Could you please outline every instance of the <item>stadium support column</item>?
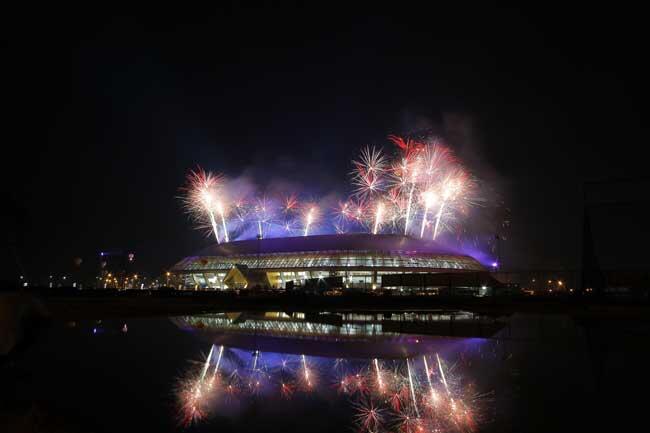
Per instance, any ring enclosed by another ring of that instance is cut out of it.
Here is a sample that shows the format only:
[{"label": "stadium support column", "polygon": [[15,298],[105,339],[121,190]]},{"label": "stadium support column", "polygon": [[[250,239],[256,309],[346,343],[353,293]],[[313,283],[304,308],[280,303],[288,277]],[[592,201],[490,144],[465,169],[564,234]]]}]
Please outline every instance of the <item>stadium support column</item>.
[{"label": "stadium support column", "polygon": [[373,270],[372,273],[371,284],[371,288],[374,290],[377,286],[377,271]]}]

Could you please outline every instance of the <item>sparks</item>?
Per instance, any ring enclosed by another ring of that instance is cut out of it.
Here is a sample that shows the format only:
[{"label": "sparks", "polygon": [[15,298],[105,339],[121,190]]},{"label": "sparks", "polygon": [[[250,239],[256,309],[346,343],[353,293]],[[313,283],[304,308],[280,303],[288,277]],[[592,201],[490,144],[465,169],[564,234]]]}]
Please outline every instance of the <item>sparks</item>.
[{"label": "sparks", "polygon": [[305,220],[305,226],[303,236],[308,236],[310,227],[313,222],[315,209],[312,206],[307,212]]},{"label": "sparks", "polygon": [[[466,227],[462,225],[470,216],[470,209],[481,203],[476,181],[448,147],[439,138],[416,139],[388,136],[393,145],[392,151],[386,152],[380,147],[366,146],[352,162],[350,194],[339,202],[337,209],[331,209],[332,197],[306,200],[300,193],[274,190],[267,195],[252,184],[237,180],[227,180],[223,175],[211,173],[199,167],[190,171],[180,197],[187,213],[198,229],[203,229],[219,243],[255,237],[260,238],[301,235],[312,236],[317,222],[319,232],[352,233],[363,231],[372,234],[386,233],[425,238],[449,241],[448,232],[466,233]],[[327,221],[326,215],[333,215],[332,221]]]},{"label": "sparks", "polygon": [[311,380],[310,371],[307,365],[306,358],[304,354],[301,355],[301,356],[303,368],[304,379],[307,386],[310,387],[312,386]]},{"label": "sparks", "polygon": [[180,189],[184,193],[181,199],[187,212],[193,220],[197,222],[199,227],[204,227],[206,217],[218,244],[220,242],[220,237],[214,213],[214,208],[216,201],[216,196],[223,191],[224,176],[205,171],[199,166],[196,171],[190,171],[186,179],[186,185]]},{"label": "sparks", "polygon": [[384,211],[384,207],[383,203],[378,203],[376,210],[375,221],[373,230],[373,234],[377,234],[379,227],[381,223],[381,219]]},{"label": "sparks", "polygon": [[424,234],[425,228],[427,224],[427,217],[429,209],[434,205],[437,200],[437,197],[434,192],[430,191],[426,191],[423,195],[424,208],[423,212],[421,228],[420,234],[420,238],[422,238]]}]

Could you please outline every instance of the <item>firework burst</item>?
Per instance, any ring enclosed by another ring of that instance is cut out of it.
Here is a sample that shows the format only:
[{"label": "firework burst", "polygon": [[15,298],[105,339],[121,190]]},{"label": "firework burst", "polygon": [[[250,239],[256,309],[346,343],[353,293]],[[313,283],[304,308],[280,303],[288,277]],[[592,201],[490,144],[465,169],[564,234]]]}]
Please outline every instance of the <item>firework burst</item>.
[{"label": "firework burst", "polygon": [[215,214],[221,210],[221,216],[225,211],[224,205],[220,196],[223,192],[224,179],[222,175],[216,175],[210,172],[207,172],[200,167],[191,171],[187,176],[185,186],[181,188],[182,195],[181,199],[185,209],[192,220],[196,222],[199,228],[210,228],[218,243],[222,242],[218,227]]},{"label": "firework burst", "polygon": [[385,177],[387,170],[387,166],[386,159],[381,150],[374,147],[367,147],[362,150],[359,159],[353,161],[354,169],[352,173],[352,182],[354,186],[354,191],[357,198],[364,200],[369,198],[376,194],[383,192],[387,185]]},{"label": "firework burst", "polygon": [[478,194],[477,182],[444,142],[436,137],[425,140],[388,136],[394,151],[386,152],[379,147],[368,146],[362,149],[359,156],[352,161],[351,192],[348,198],[340,201],[334,209],[328,200],[306,200],[300,194],[275,191],[269,195],[256,191],[254,187],[243,187],[235,181],[227,181],[224,176],[198,168],[189,172],[181,197],[184,208],[198,228],[206,229],[218,243],[249,237],[306,236],[325,232],[346,233],[363,231],[374,234],[395,233],[440,241],[444,233],[454,233],[458,237],[467,231],[462,223],[469,218],[470,210],[482,202]]}]

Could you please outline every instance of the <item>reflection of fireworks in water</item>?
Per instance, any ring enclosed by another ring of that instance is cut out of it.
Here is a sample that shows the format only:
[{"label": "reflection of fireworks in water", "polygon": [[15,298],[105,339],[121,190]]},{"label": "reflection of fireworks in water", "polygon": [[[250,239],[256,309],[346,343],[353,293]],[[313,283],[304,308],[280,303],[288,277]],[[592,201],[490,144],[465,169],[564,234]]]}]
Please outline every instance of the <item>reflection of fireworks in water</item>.
[{"label": "reflection of fireworks in water", "polygon": [[376,357],[374,360],[374,364],[376,375],[377,384],[377,388],[380,393],[383,393],[385,389],[384,386],[384,382],[382,373],[380,369],[378,360]]},{"label": "reflection of fireworks in water", "polygon": [[[402,360],[388,361],[375,358],[368,360],[332,360],[330,374],[335,378],[333,386],[339,394],[347,396],[355,411],[353,422],[364,432],[395,431],[408,433],[423,432],[470,432],[476,430],[480,418],[481,406],[485,401],[484,396],[477,394],[471,386],[463,386],[463,379],[452,372],[438,354]],[[186,426],[199,421],[210,414],[210,409],[220,401],[227,403],[266,395],[267,390],[284,399],[291,399],[303,393],[326,392],[330,387],[317,389],[315,363],[305,355],[285,357],[273,367],[268,367],[259,351],[252,352],[249,362],[244,362],[236,356],[226,358],[224,346],[213,347],[202,365],[180,382],[178,389],[181,423]],[[426,380],[417,380],[421,375],[418,370],[426,376]],[[325,373],[321,364],[319,377]],[[394,370],[385,367],[392,362]],[[435,362],[430,365],[431,357]]]},{"label": "reflection of fireworks in water", "polygon": [[[404,433],[412,433],[425,431],[423,427],[423,423],[421,419],[413,416],[408,413],[404,412],[398,412],[395,423],[399,430]],[[436,431],[435,429],[431,431]]]},{"label": "reflection of fireworks in water", "polygon": [[355,422],[361,427],[362,431],[377,432],[381,428],[383,420],[383,409],[376,406],[372,399],[368,398],[363,398],[354,404],[356,409]]},{"label": "reflection of fireworks in water", "polygon": [[283,397],[289,399],[293,394],[294,390],[295,390],[293,385],[289,383],[281,382],[280,387],[280,392]]},{"label": "reflection of fireworks in water", "polygon": [[413,381],[409,358],[408,359],[407,357],[406,362],[408,373],[408,377],[411,396],[412,400],[411,401],[417,417],[419,418],[419,411],[417,405],[417,400],[415,396],[414,384]]},{"label": "reflection of fireworks in water", "polygon": [[179,423],[184,426],[186,426],[198,422],[204,418],[207,413],[205,408],[201,399],[202,394],[200,388],[201,387],[200,382],[191,378],[184,381],[181,381],[178,387],[177,392],[180,404],[179,411]]},{"label": "reflection of fireworks in water", "polygon": [[214,350],[214,345],[212,345],[208,355],[202,366],[198,378],[193,377],[191,374],[186,378],[180,382],[178,389],[181,405],[179,412],[180,423],[186,426],[198,421],[205,417],[207,413],[206,399],[209,395],[210,388],[212,388],[213,381],[206,383],[204,380],[209,367]]},{"label": "reflection of fireworks in water", "polygon": [[301,356],[303,371],[304,386],[309,390],[312,388],[313,384],[313,374],[307,363],[306,357],[303,353]]}]

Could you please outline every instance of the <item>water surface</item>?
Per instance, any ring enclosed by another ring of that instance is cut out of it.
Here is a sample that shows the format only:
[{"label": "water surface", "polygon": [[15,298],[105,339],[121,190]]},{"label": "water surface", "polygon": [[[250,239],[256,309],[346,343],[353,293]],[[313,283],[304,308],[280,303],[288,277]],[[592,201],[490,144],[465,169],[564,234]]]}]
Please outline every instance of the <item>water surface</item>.
[{"label": "water surface", "polygon": [[[643,336],[610,334],[608,329],[581,326],[566,317],[515,316],[490,338],[434,336],[451,318],[439,312],[387,313],[249,313],[245,312],[149,319],[94,321],[52,325],[41,333],[35,342],[2,365],[2,421],[13,428],[38,425],[44,431],[142,432],[211,431],[419,431],[574,431],[587,427],[624,426],[633,422],[641,403],[631,397],[647,384],[647,351],[639,343]],[[473,334],[477,317],[457,317],[456,333]],[[616,415],[622,409],[629,409],[627,417]],[[462,321],[475,320],[463,329]]]}]

